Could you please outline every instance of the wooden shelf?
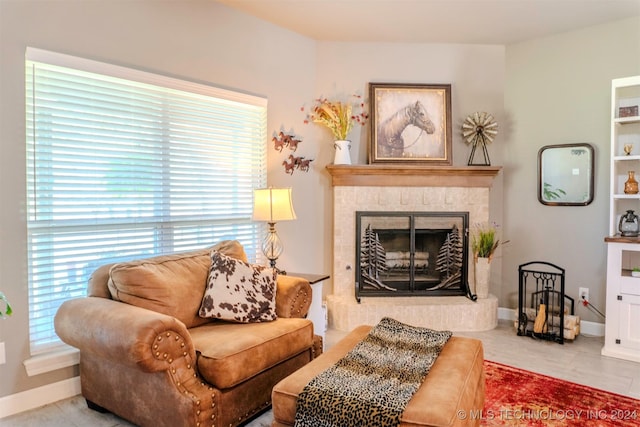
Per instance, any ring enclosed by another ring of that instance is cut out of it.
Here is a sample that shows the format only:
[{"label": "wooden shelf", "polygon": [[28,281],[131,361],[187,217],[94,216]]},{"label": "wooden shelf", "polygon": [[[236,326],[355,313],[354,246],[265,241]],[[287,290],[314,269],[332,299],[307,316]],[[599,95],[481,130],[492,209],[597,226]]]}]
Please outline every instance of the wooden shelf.
[{"label": "wooden shelf", "polygon": [[605,237],[604,241],[610,243],[629,243],[640,244],[640,237],[626,237],[619,235],[621,234],[617,234],[613,236],[609,236]]},{"label": "wooden shelf", "polygon": [[434,187],[491,187],[494,179],[503,167],[497,166],[436,166],[397,164],[371,164],[369,165],[327,165],[326,169],[332,177],[332,186],[401,186]]}]

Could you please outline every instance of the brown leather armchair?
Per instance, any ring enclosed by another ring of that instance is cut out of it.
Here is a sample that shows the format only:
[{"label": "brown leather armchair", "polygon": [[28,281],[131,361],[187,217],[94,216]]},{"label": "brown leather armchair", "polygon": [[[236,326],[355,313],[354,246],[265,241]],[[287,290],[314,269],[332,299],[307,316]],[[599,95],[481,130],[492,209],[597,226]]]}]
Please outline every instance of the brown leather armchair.
[{"label": "brown leather armchair", "polygon": [[[91,276],[87,297],[64,302],[55,317],[56,331],[62,340],[80,350],[80,372],[82,393],[91,408],[109,411],[140,426],[235,426],[246,420],[270,405],[271,391],[276,383],[309,362],[322,351],[321,337],[314,336],[312,322],[304,318],[310,305],[312,292],[308,281],[296,277],[278,276],[276,298],[277,321],[245,324],[199,318],[197,311],[203,296],[210,262],[210,249],[151,258],[130,263],[101,266]],[[246,260],[246,255],[238,242],[226,241],[214,247],[227,255]]]}]

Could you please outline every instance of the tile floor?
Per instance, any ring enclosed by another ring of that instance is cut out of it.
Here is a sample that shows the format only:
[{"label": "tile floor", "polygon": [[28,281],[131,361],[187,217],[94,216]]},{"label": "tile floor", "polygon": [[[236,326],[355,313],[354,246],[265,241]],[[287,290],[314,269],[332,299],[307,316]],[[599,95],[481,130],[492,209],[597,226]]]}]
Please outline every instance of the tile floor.
[{"label": "tile floor", "polygon": [[[489,331],[468,333],[456,333],[456,335],[474,337],[483,340],[486,359],[533,371],[640,399],[640,364],[601,356],[600,351],[604,342],[603,337],[592,337],[581,335],[573,342],[568,342],[564,345],[517,336],[511,322],[501,320],[497,328]],[[84,401],[79,395],[31,411],[0,419],[0,427],[133,427],[133,425],[111,414],[101,414],[88,409]],[[267,411],[247,424],[246,427],[266,427],[271,425],[271,411]],[[327,331],[326,344],[329,347],[343,336],[343,332],[332,330]]]}]

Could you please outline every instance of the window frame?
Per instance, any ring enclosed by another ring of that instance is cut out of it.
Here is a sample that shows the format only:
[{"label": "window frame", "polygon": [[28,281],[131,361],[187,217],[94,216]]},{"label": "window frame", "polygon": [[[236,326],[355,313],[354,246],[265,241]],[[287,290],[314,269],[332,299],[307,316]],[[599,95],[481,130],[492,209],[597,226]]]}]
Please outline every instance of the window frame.
[{"label": "window frame", "polygon": [[[146,85],[150,85],[176,91],[199,95],[255,107],[259,110],[260,122],[257,126],[261,129],[255,141],[261,145],[252,149],[260,150],[260,154],[250,167],[253,172],[248,182],[242,183],[246,199],[246,193],[256,188],[261,188],[266,185],[267,171],[267,132],[266,128],[267,102],[266,98],[239,92],[143,71],[33,48],[27,48],[25,67],[35,62],[78,70],[85,72],[105,75]],[[33,187],[32,179],[38,166],[28,165],[27,193],[28,211],[27,219],[28,263],[30,314],[30,346],[33,363],[46,358],[47,354],[68,353],[68,347],[59,340],[51,345],[34,344],[34,333],[31,329],[32,317],[32,233],[40,227],[37,222],[32,220],[33,213],[30,199],[38,192]],[[248,231],[249,237],[242,241],[250,261],[260,258],[259,250],[261,238],[264,232],[264,224],[251,221],[251,206],[241,220]],[[36,142],[28,140],[33,137],[30,132],[29,120],[33,120],[27,110],[27,150]],[[156,220],[155,225],[163,229],[161,233],[172,232]],[[149,256],[165,253],[162,244],[160,248]],[[35,161],[28,151],[27,162]],[[140,256],[123,256],[123,259],[134,259]],[[25,98],[29,97],[29,88],[25,87]],[[237,185],[230,180],[227,184],[230,188]],[[100,265],[114,260],[106,258]],[[36,367],[34,371],[43,372],[41,367]],[[51,327],[53,327],[53,315],[51,315]],[[80,228],[88,226],[85,224],[79,224]],[[83,277],[85,285],[88,277]],[[29,85],[28,78],[24,85]],[[218,242],[211,240],[211,245]],[[31,105],[27,101],[27,109]],[[46,223],[42,226],[47,227]]]}]

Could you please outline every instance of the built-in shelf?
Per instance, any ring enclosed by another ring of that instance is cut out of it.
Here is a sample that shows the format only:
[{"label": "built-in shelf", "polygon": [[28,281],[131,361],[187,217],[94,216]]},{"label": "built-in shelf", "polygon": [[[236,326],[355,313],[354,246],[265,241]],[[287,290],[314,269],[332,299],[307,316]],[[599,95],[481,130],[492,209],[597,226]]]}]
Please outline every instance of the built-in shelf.
[{"label": "built-in shelf", "polygon": [[636,123],[640,122],[640,116],[633,116],[629,117],[620,117],[613,119],[614,123],[621,124]]},{"label": "built-in shelf", "polygon": [[[640,116],[619,117],[622,108],[630,108],[640,106],[640,75],[612,80],[611,107],[610,206],[609,225],[609,236],[604,239],[607,244],[606,318],[605,323],[605,344],[601,353],[606,356],[640,362],[640,279],[631,276],[631,270],[640,265],[640,237],[624,237],[617,233],[621,217],[628,210],[640,212],[640,194],[623,194],[624,188],[630,171],[640,171],[640,157],[638,153],[640,133]],[[630,155],[624,155],[628,150]]]},{"label": "built-in shelf", "polygon": [[400,186],[427,187],[431,186],[438,187],[491,187],[494,179],[503,167],[497,166],[435,166],[404,164],[371,164],[369,165],[327,165],[326,169],[332,177],[332,186]]},{"label": "built-in shelf", "polygon": [[612,195],[613,199],[629,199],[631,200],[636,199],[640,199],[640,194],[614,194]]},{"label": "built-in shelf", "polygon": [[622,155],[620,156],[614,156],[613,159],[615,161],[627,161],[640,160],[640,155]]}]

